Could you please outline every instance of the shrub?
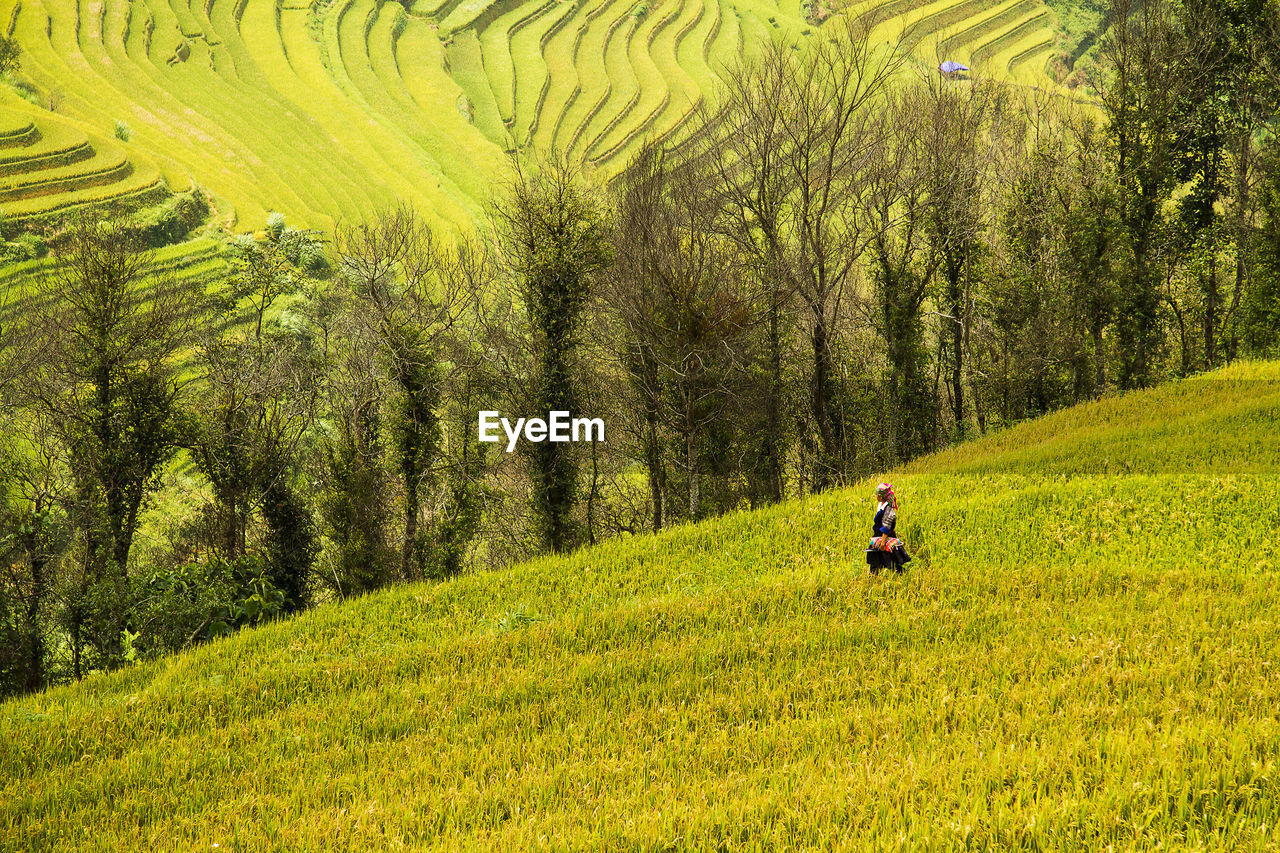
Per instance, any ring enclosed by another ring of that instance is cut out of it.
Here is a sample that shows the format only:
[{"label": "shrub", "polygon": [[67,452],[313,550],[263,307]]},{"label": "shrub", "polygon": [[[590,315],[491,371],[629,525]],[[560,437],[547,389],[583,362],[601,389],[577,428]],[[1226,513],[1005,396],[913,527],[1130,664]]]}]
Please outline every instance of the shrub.
[{"label": "shrub", "polygon": [[[42,108],[46,106],[45,100],[34,86],[25,80],[17,80],[10,76],[5,75],[3,80],[15,94],[32,104]],[[53,105],[48,105],[51,112],[54,108]]]},{"label": "shrub", "polygon": [[268,215],[265,230],[268,237],[273,240],[279,241],[285,230],[285,218],[283,214],[278,212],[272,212]]},{"label": "shrub", "polygon": [[44,257],[48,252],[48,247],[44,238],[40,235],[28,232],[18,236],[12,241],[0,244],[0,260],[7,262],[17,262],[31,260]]},{"label": "shrub", "polygon": [[322,248],[316,243],[309,242],[303,244],[298,251],[298,265],[304,272],[316,276],[325,276],[331,269],[330,263]]},{"label": "shrub", "polygon": [[266,621],[281,613],[285,604],[284,594],[267,578],[266,566],[260,558],[246,557],[230,562],[214,558],[156,570],[135,579],[130,621],[137,629],[131,633],[131,645],[140,657],[147,658],[180,650],[194,643],[224,635],[243,627]]},{"label": "shrub", "polygon": [[127,122],[118,118],[115,122],[114,134],[116,138],[124,142],[128,142],[131,137],[131,129]]},{"label": "shrub", "polygon": [[187,193],[177,194],[163,204],[149,210],[130,227],[148,248],[155,248],[180,242],[208,219],[210,208],[208,199],[200,189],[196,188]]},{"label": "shrub", "polygon": [[15,38],[0,37],[0,75],[9,74],[18,70],[20,63],[20,50]]},{"label": "shrub", "polygon": [[327,568],[316,573],[316,579],[340,598],[378,589],[390,583],[397,575],[397,556],[387,537],[391,519],[390,484],[388,474],[377,455],[377,448],[369,446],[367,439],[348,428],[340,428],[326,450],[324,483],[319,500],[319,517],[325,538],[320,560]]}]

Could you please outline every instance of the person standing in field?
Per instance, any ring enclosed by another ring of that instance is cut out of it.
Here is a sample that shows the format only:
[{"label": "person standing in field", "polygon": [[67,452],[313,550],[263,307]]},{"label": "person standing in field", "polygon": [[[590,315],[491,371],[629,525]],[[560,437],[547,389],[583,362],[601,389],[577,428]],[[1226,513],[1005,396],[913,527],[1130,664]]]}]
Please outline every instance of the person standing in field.
[{"label": "person standing in field", "polygon": [[892,486],[888,483],[881,483],[876,487],[875,494],[877,508],[873,521],[873,537],[866,551],[866,558],[872,574],[878,574],[882,568],[890,567],[896,572],[902,572],[904,565],[912,560],[901,541],[897,537],[895,528],[897,517],[898,502]]}]

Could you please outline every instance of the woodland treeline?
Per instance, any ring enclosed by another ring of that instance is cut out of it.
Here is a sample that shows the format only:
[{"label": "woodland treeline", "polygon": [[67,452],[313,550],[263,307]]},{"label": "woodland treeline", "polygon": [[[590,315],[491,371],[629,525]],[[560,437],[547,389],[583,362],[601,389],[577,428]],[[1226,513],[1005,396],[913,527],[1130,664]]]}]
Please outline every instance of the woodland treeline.
[{"label": "woodland treeline", "polygon": [[[514,170],[482,232],[462,239],[435,232],[413,210],[397,209],[326,235],[292,229],[275,216],[261,234],[231,239],[227,275],[206,288],[159,269],[118,222],[83,222],[56,242],[57,263],[29,292],[9,293],[0,331],[3,514],[0,518],[0,695],[31,690],[186,646],[282,614],[400,582],[435,579],[830,488],[965,438],[1080,401],[1209,369],[1239,357],[1275,355],[1280,344],[1280,152],[1275,135],[1278,45],[1274,2],[1118,2],[1091,101],[918,72],[866,37],[865,22],[836,16],[804,50],[782,42],[727,75],[724,96],[678,145],[646,144],[626,171],[605,186],[561,159]],[[480,409],[526,418],[557,409],[606,420],[603,444],[522,443],[514,454],[476,440]]]}]

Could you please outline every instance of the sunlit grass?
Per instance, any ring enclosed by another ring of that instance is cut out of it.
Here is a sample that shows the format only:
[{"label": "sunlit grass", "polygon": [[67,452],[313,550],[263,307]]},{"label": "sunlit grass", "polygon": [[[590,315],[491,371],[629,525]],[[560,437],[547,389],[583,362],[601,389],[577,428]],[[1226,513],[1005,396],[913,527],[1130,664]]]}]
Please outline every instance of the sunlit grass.
[{"label": "sunlit grass", "polygon": [[410,586],[316,611],[180,655],[0,706],[0,839],[23,850],[280,850],[440,848],[755,849],[801,846],[840,849],[1265,849],[1277,845],[1277,563],[1280,538],[1280,363],[1240,365],[1207,377],[1078,407],[957,448],[889,474],[902,501],[900,528],[917,558],[905,576],[868,577],[861,558],[870,516],[870,483],[782,505],[433,586]]}]

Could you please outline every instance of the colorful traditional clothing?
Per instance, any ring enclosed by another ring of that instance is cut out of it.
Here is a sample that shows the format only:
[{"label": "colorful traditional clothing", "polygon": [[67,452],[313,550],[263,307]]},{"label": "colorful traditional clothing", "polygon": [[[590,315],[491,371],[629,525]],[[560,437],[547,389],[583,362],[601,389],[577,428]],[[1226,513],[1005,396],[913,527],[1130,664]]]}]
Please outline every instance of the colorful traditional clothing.
[{"label": "colorful traditional clothing", "polygon": [[878,574],[882,568],[891,567],[897,572],[901,572],[906,563],[912,561],[902,542],[896,536],[897,501],[891,485],[887,483],[880,483],[875,492],[880,499],[873,522],[873,537],[866,551],[866,558],[872,574]]}]

